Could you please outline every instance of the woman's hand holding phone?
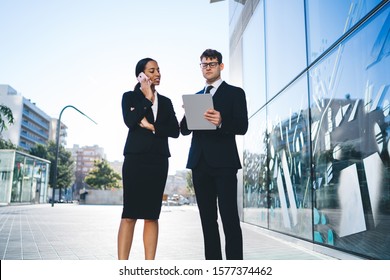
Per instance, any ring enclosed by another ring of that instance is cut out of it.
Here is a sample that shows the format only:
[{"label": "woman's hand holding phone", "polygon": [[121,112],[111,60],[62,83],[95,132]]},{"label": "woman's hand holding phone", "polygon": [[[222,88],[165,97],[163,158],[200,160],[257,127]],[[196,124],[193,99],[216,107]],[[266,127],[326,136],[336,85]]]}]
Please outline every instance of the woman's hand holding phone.
[{"label": "woman's hand holding phone", "polygon": [[137,78],[141,85],[141,90],[147,99],[151,100],[153,103],[152,98],[153,100],[153,92],[150,86],[151,86],[151,82],[149,78],[148,78],[144,72],[141,72],[138,76]]},{"label": "woman's hand holding phone", "polygon": [[142,84],[142,82],[146,81],[150,80],[149,79],[144,72],[141,72],[138,76],[137,78],[140,83]]}]

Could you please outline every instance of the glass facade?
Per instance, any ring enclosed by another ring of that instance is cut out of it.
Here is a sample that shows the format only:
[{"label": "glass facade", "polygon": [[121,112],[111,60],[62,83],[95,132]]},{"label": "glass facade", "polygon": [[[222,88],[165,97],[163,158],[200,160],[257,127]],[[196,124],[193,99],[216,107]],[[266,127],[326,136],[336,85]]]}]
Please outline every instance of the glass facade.
[{"label": "glass facade", "polygon": [[305,1],[306,7],[307,25],[307,29],[309,52],[308,60],[311,63],[321,55],[333,44],[349,31],[356,24],[381,2],[380,0],[327,0],[311,0],[309,1]]},{"label": "glass facade", "polygon": [[304,17],[304,2],[301,0],[274,0],[270,1],[264,1],[265,32],[266,52],[267,99],[269,100],[277,94],[301,72],[305,68],[306,64],[305,24]]},{"label": "glass facade", "polygon": [[267,177],[268,173],[267,148],[267,144],[268,140],[267,135],[267,127],[265,111],[262,111],[249,120],[249,127],[244,139],[243,168],[244,179],[243,182],[244,187],[243,216],[246,222],[259,225],[264,227],[268,227],[268,182]]},{"label": "glass facade", "polygon": [[390,1],[329,0],[282,0],[242,1],[230,0],[230,58],[231,80],[243,87],[247,95],[249,110],[249,129],[243,140],[243,221],[334,249],[373,259],[390,259],[390,119]]},{"label": "glass facade", "polygon": [[46,203],[48,194],[47,191],[48,187],[50,163],[49,161],[35,157],[13,150],[0,150],[0,204],[5,205],[12,203]]},{"label": "glass facade", "polygon": [[[269,219],[269,228],[307,239],[311,238],[312,230],[311,217],[312,201],[310,177],[310,146],[309,133],[310,127],[307,94],[307,79],[303,76],[270,102],[267,106],[267,111],[268,163]],[[290,102],[293,95],[295,102]]]}]

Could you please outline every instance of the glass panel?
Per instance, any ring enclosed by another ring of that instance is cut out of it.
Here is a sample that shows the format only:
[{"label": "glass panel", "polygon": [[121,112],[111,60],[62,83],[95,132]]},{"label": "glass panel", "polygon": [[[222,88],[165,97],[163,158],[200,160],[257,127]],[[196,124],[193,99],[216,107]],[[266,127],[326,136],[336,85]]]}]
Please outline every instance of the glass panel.
[{"label": "glass panel", "polygon": [[[243,56],[242,49],[242,43],[240,42],[235,48],[234,50],[230,50],[229,55],[229,61],[231,65],[235,65],[235,67],[229,67],[229,78],[230,84],[237,86],[243,87],[243,72],[242,74],[243,69],[242,65],[243,61],[242,54]],[[249,93],[245,91],[246,95]]]},{"label": "glass panel", "polygon": [[24,158],[25,157],[20,154],[16,153],[15,158],[14,172],[12,180],[11,202],[21,202],[22,184],[23,180],[24,164]]},{"label": "glass panel", "polygon": [[39,194],[39,203],[44,203],[48,202],[47,195],[48,195],[47,192],[48,185],[49,171],[50,165],[47,163],[41,162],[40,165],[40,169],[39,173],[40,177],[38,181],[37,187],[37,191]]},{"label": "glass panel", "polygon": [[269,188],[270,209],[269,218],[269,228],[274,230],[312,240],[312,188],[310,178],[310,153],[308,97],[307,80],[305,75],[289,87],[269,104],[267,110],[268,126],[268,134],[269,142],[268,146]]},{"label": "glass panel", "polygon": [[239,20],[245,4],[246,2],[246,0],[241,1],[233,0],[229,0],[229,23],[230,35],[232,35],[233,30],[234,32],[234,27],[235,27],[239,24]]},{"label": "glass panel", "polygon": [[248,113],[249,116],[253,115],[259,108],[265,104],[266,100],[265,63],[264,29],[263,12],[264,12],[263,5],[258,5],[255,12],[252,16],[250,21],[244,33],[243,38],[243,77],[244,87],[247,95]]},{"label": "glass panel", "polygon": [[265,2],[266,28],[266,58],[267,80],[267,97],[269,101],[272,98],[294,78],[302,71],[306,68],[306,50],[305,33],[304,10],[304,2],[300,0],[273,0]]},{"label": "glass panel", "polygon": [[383,10],[352,37],[339,46],[310,72],[312,124],[311,126],[315,181],[314,224],[314,242],[327,244],[348,251],[380,259],[390,259],[390,247],[388,238],[390,231],[390,109],[390,3]]},{"label": "glass panel", "polygon": [[31,202],[35,193],[36,192],[33,192],[34,183],[33,178],[33,174],[34,160],[30,158],[26,157],[25,158],[25,162],[23,176],[22,192],[21,197],[21,202]]},{"label": "glass panel", "polygon": [[0,203],[1,203],[7,204],[8,203],[11,187],[11,182],[12,170],[13,166],[14,152],[8,151],[0,151]]},{"label": "glass panel", "polygon": [[359,0],[329,0],[325,1],[321,0],[306,0],[308,34],[309,42],[309,64],[319,56],[362,18],[372,10],[381,0],[367,0],[363,1]]},{"label": "glass panel", "polygon": [[265,110],[262,110],[249,120],[249,127],[244,139],[244,162],[243,166],[244,180],[244,221],[248,223],[254,224],[265,227],[268,227],[268,223],[267,176],[267,141],[266,118]]}]

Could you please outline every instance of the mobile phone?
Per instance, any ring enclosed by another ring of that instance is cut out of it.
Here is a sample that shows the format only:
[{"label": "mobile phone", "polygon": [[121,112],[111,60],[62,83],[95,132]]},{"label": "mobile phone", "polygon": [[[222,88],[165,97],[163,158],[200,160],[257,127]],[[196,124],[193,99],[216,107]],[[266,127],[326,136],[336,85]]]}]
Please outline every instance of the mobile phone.
[{"label": "mobile phone", "polygon": [[148,78],[142,71],[138,76],[137,78],[139,82],[141,82],[145,80],[148,80]]}]

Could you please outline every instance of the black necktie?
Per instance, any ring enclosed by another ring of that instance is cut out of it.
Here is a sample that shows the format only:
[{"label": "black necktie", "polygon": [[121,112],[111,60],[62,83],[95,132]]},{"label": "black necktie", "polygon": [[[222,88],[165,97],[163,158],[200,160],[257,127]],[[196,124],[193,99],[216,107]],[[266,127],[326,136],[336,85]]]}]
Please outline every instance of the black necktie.
[{"label": "black necktie", "polygon": [[209,85],[206,89],[205,94],[209,94],[211,89],[214,87],[211,85]]}]

